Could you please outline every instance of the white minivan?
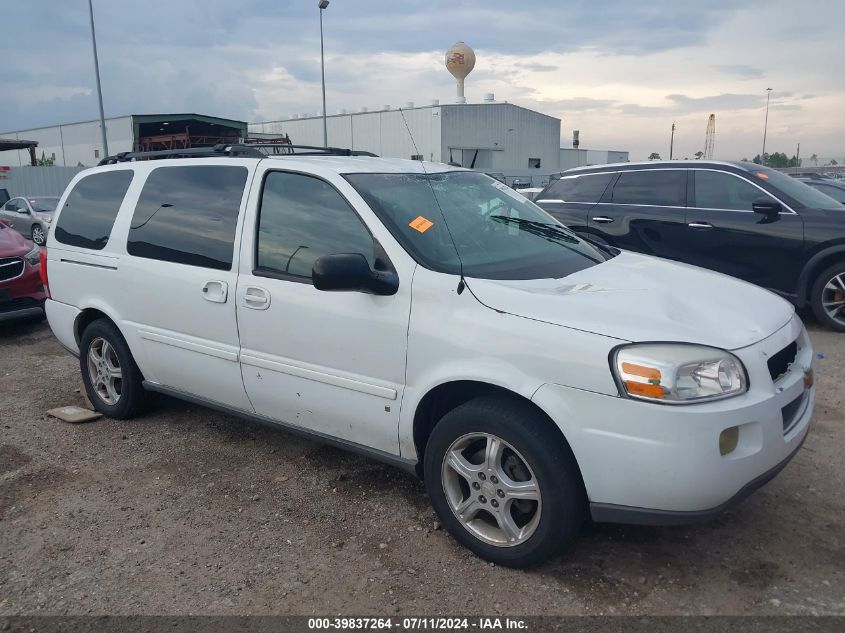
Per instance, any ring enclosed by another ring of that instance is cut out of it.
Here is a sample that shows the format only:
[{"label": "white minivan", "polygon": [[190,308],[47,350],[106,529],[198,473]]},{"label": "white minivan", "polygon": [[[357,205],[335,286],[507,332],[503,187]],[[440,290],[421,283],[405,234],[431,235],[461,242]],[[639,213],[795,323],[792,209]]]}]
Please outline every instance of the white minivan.
[{"label": "white minivan", "polygon": [[811,344],[791,304],[756,286],[703,269],[585,242],[511,188],[483,174],[440,164],[352,155],[348,152],[267,157],[249,145],[182,152],[179,159],[144,154],[119,156],[77,175],[61,198],[47,243],[48,319],[57,339],[77,357],[90,402],[107,417],[126,418],[141,412],[148,391],[161,392],[340,445],[412,471],[423,477],[436,512],[454,537],[481,557],[504,565],[524,566],[550,557],[575,539],[583,520],[648,524],[680,524],[714,515],[768,481],[793,457],[807,435],[814,399]]}]

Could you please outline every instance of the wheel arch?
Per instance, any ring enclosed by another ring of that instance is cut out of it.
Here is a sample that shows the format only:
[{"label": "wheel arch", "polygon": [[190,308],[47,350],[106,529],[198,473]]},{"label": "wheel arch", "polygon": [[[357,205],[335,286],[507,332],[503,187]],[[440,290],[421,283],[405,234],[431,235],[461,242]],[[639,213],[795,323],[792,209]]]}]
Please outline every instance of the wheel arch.
[{"label": "wheel arch", "polygon": [[[432,431],[445,414],[464,403],[483,396],[498,396],[512,399],[522,403],[534,410],[559,438],[562,446],[572,457],[577,466],[578,462],[573,452],[570,444],[559,425],[555,423],[553,419],[547,411],[527,397],[509,389],[492,383],[476,380],[463,379],[441,383],[430,389],[421,399],[416,408],[413,419],[413,441],[417,456],[416,472],[422,480],[425,449]],[[580,464],[578,468],[580,476]]]},{"label": "wheel arch", "polygon": [[82,335],[85,329],[93,322],[99,319],[105,319],[112,323],[119,331],[122,331],[115,318],[99,307],[86,307],[80,311],[74,322],[73,331],[74,337],[78,347],[81,343]]},{"label": "wheel arch", "polygon": [[805,265],[799,277],[798,291],[797,295],[802,302],[809,302],[811,298],[812,287],[818,274],[826,268],[838,261],[845,261],[845,244],[828,247],[812,256]]}]

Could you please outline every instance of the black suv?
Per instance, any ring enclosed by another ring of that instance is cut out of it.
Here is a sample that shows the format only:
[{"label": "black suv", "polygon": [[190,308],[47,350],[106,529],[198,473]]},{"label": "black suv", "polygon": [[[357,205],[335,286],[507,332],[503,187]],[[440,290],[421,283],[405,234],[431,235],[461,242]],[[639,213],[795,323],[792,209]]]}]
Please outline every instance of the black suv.
[{"label": "black suv", "polygon": [[731,275],[774,291],[800,307],[809,302],[818,318],[832,329],[845,332],[845,207],[830,197],[785,174],[752,163],[703,161],[669,161],[607,165],[569,170],[556,177],[536,199],[537,204],[580,235],[595,242],[697,265]]}]

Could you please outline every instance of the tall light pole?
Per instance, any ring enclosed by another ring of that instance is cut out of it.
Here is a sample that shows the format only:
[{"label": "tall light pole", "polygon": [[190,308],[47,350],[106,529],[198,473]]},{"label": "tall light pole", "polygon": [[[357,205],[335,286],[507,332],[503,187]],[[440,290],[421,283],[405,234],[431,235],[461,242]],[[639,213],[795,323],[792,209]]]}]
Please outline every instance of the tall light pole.
[{"label": "tall light pole", "polygon": [[103,105],[102,93],[100,79],[95,31],[93,11],[92,0],[88,0],[93,50],[97,90],[98,96],[100,120],[104,158],[109,155]]},{"label": "tall light pole", "polygon": [[674,121],[673,121],[671,129],[670,151],[670,154],[669,159],[672,160],[673,158],[673,153],[674,135],[676,126]]},{"label": "tall light pole", "polygon": [[323,125],[324,131],[324,147],[328,147],[327,132],[326,90],[325,87],[325,74],[324,55],[323,32],[323,12],[329,5],[329,0],[319,0],[318,5],[320,12],[320,32],[321,54],[321,68],[322,90]]},{"label": "tall light pole", "polygon": [[764,159],[765,151],[766,147],[767,127],[768,114],[769,110],[769,106],[770,94],[773,88],[767,88],[767,98],[765,119],[764,126],[764,130],[763,147],[761,157],[761,161],[765,160]]}]

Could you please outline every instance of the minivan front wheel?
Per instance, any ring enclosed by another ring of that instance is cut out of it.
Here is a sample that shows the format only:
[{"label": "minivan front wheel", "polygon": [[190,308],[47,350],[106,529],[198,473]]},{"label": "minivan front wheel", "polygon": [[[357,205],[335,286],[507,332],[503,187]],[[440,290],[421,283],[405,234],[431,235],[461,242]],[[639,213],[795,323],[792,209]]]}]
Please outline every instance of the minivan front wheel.
[{"label": "minivan front wheel", "polygon": [[80,343],[80,367],[84,384],[88,398],[96,410],[111,418],[124,419],[132,417],[140,411],[144,404],[146,393],[142,385],[142,376],[121,333],[112,323],[104,319],[99,319],[87,326],[82,335]]},{"label": "minivan front wheel", "polygon": [[811,306],[816,316],[822,324],[838,332],[845,332],[845,261],[831,266],[818,275],[811,291]]},{"label": "minivan front wheel", "polygon": [[426,485],[434,507],[443,524],[458,541],[486,560],[512,567],[524,567],[552,557],[574,541],[585,516],[586,500],[579,472],[573,456],[560,435],[539,412],[529,404],[505,397],[491,396],[472,400],[447,413],[432,431],[425,451],[424,472]]}]

